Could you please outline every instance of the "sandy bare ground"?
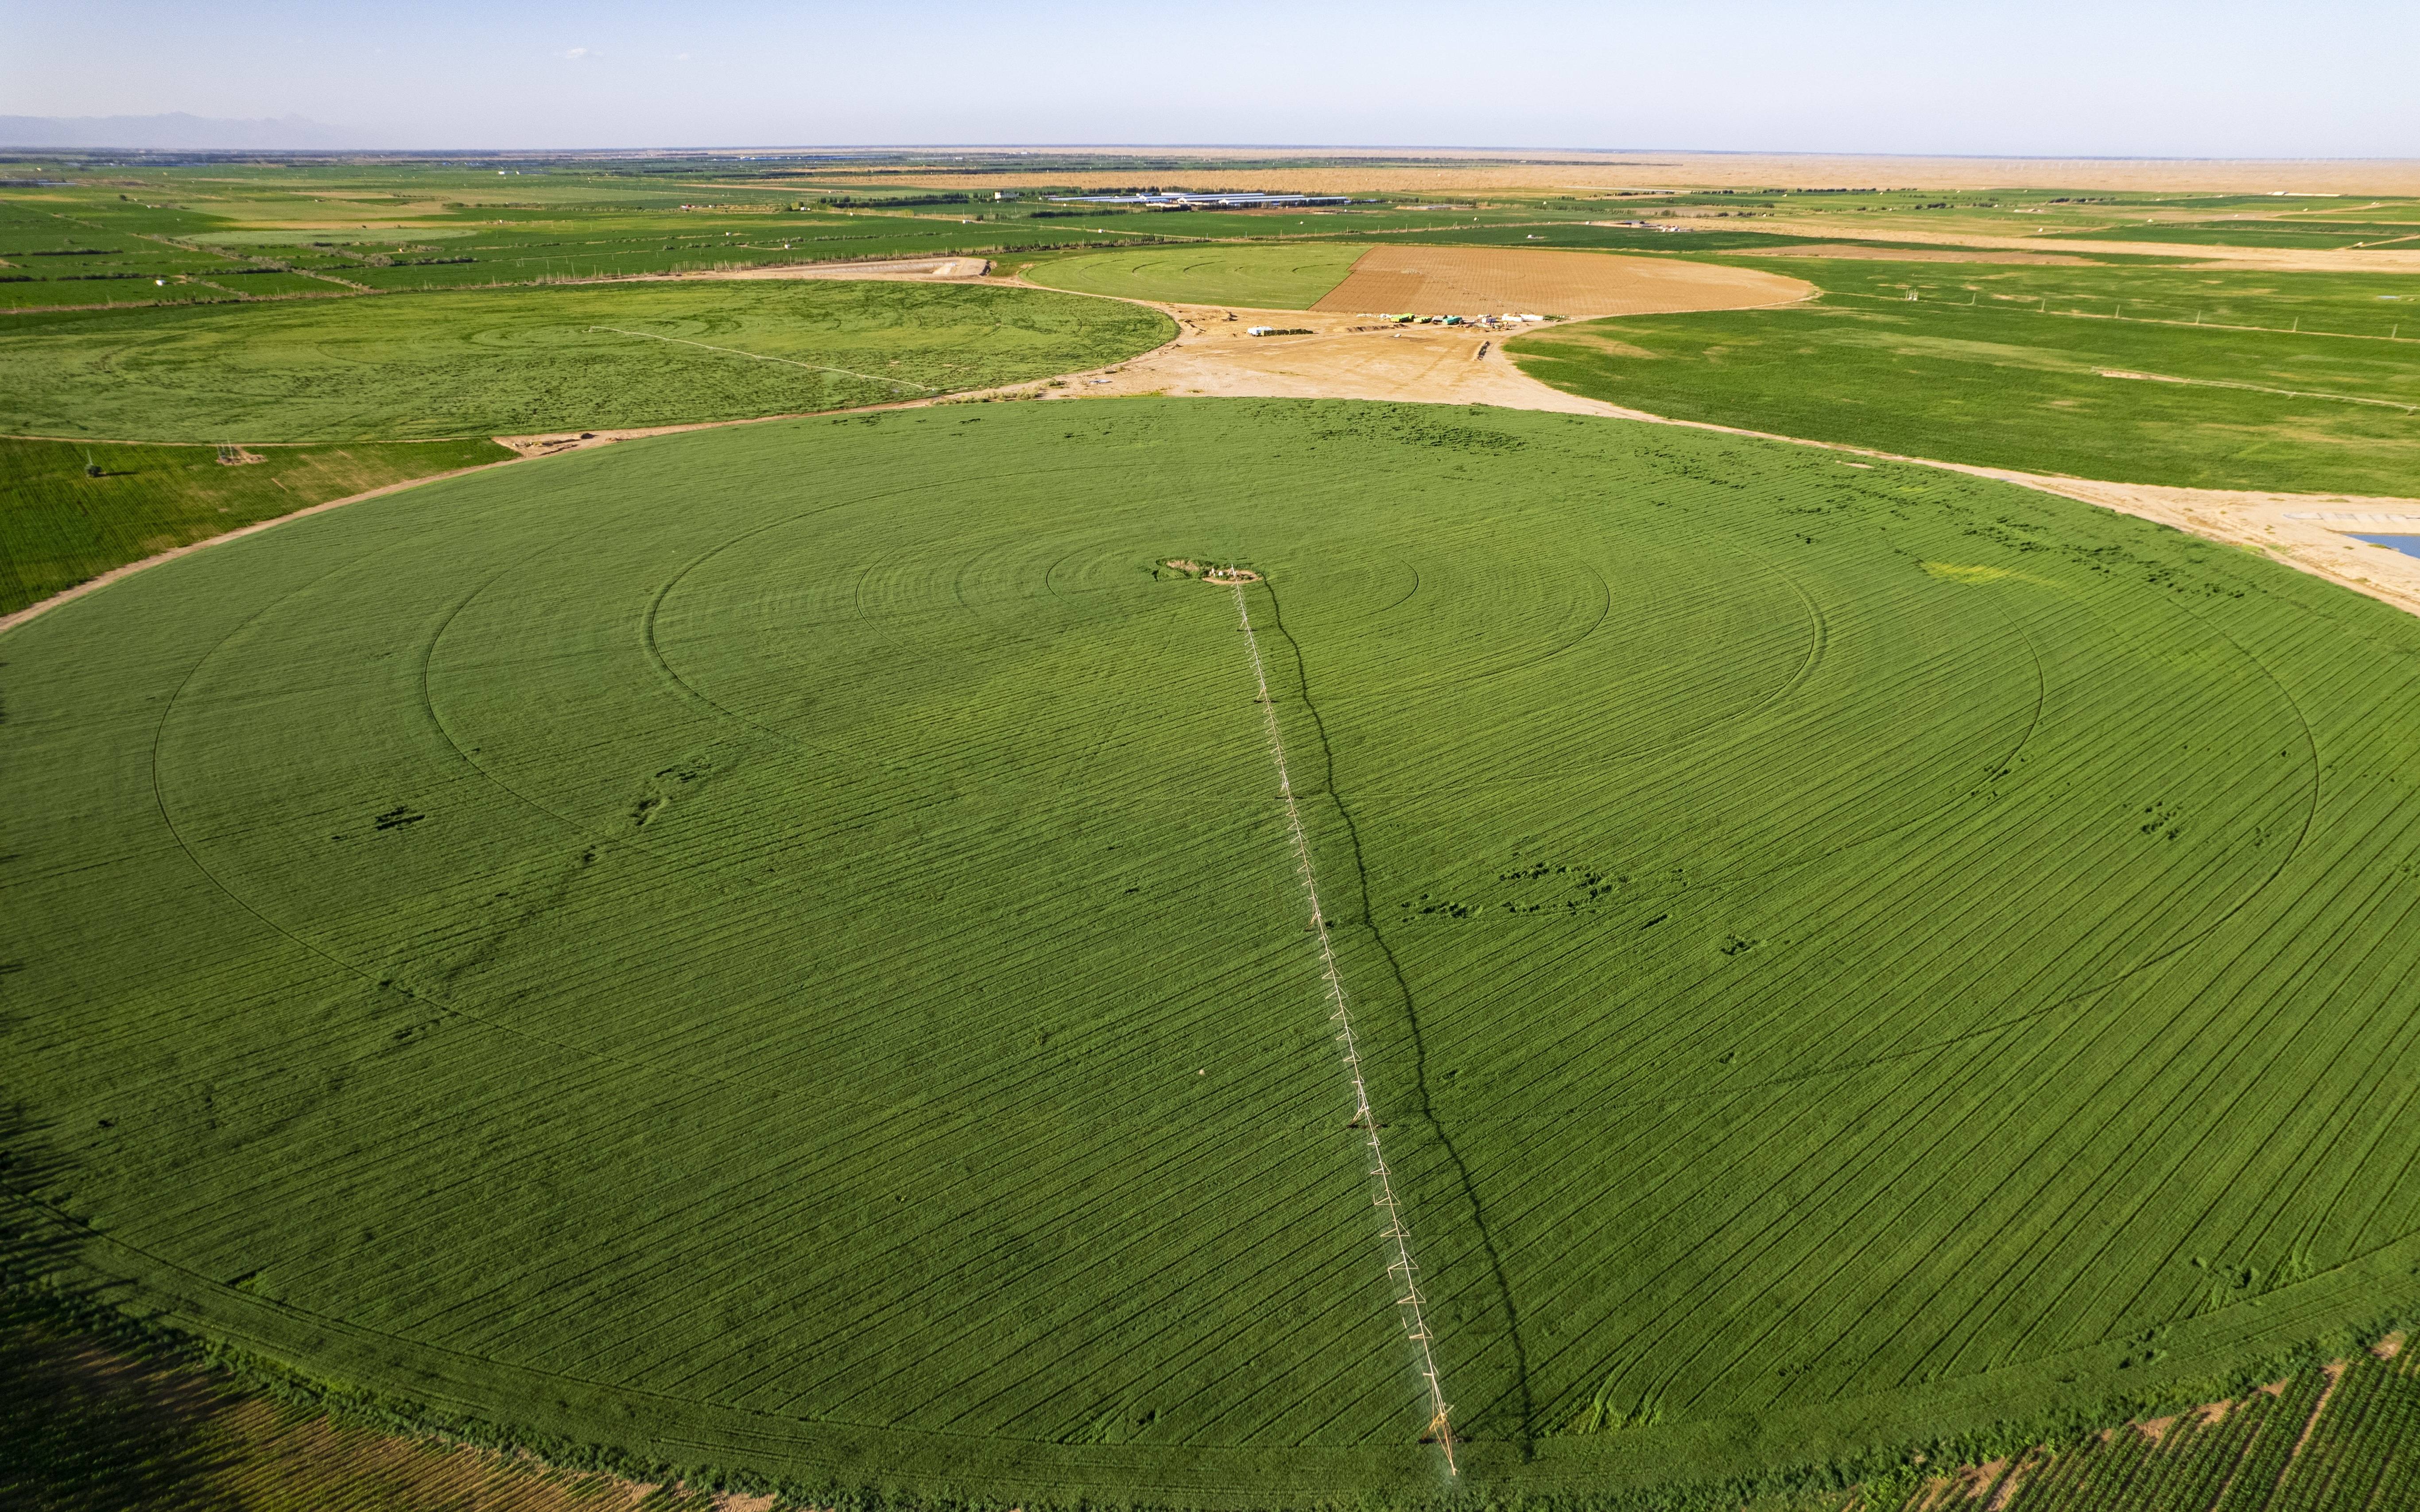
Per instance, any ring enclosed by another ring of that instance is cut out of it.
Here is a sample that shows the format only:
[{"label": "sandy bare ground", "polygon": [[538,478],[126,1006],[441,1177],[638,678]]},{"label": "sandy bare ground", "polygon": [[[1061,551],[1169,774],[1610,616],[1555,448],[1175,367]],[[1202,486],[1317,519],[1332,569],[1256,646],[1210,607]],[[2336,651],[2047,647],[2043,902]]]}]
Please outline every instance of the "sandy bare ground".
[{"label": "sandy bare ground", "polygon": [[[1207,306],[1163,305],[1180,323],[1180,337],[1156,352],[1065,383],[1064,388],[1020,391],[1030,396],[1063,398],[1157,394],[1179,396],[1332,398],[1478,404],[1585,414],[1614,413],[1612,408],[1555,390],[1525,376],[1500,355],[1500,335],[1465,328],[1389,326],[1358,316]],[[1253,338],[1244,332],[1252,325],[1309,329],[1314,334]]]},{"label": "sandy bare ground", "polygon": [[1579,317],[1760,307],[1803,301],[1817,292],[1808,283],[1778,274],[1713,264],[1541,249],[1385,245],[1374,247],[1357,259],[1346,278],[1313,305],[1313,311],[1338,313],[1404,312],[1423,314],[1541,313]]}]

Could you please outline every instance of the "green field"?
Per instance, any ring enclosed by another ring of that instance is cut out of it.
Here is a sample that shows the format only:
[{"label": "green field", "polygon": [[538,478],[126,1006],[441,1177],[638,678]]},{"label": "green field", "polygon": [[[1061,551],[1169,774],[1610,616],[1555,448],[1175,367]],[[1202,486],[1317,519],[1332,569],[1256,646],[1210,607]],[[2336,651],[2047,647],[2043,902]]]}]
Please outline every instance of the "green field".
[{"label": "green field", "polygon": [[[574,1512],[632,1494],[597,1473],[566,1472],[458,1443],[392,1435],[352,1412],[302,1400],[256,1377],[206,1368],[188,1352],[121,1335],[98,1343],[32,1292],[0,1290],[0,1502],[42,1512],[104,1512],[175,1505],[224,1512],[448,1512],[493,1504],[522,1512]],[[2410,1352],[2389,1359],[2361,1350],[2327,1367],[2308,1366],[2261,1391],[2114,1433],[2071,1434],[1938,1474],[1914,1470],[1835,1490],[1765,1494],[1725,1512],[2399,1512],[2420,1498],[2420,1369]],[[715,1512],[710,1490],[658,1487],[644,1512]]]},{"label": "green field", "polygon": [[0,432],[137,440],[333,441],[520,434],[559,428],[649,426],[848,407],[1014,383],[1114,362],[1150,348],[1175,333],[1165,316],[1128,305],[1029,289],[913,283],[756,281],[570,286],[388,299],[297,301],[226,308],[18,316],[0,325],[0,359],[16,379],[0,395]]},{"label": "green field", "polygon": [[2370,276],[2214,273],[2195,270],[2039,268],[1756,259],[1823,284],[1823,300],[1774,310],[1621,317],[1523,337],[1506,348],[1528,373],[1563,389],[1653,413],[1940,459],[2134,483],[2409,496],[2420,472],[2420,280]]},{"label": "green field", "polygon": [[1028,280],[1056,288],[1129,299],[1288,310],[1308,308],[1342,282],[1368,247],[1360,242],[1328,242],[1285,245],[1248,244],[1148,249],[1063,257],[1044,262],[1026,272]]},{"label": "green field", "polygon": [[[96,305],[168,304],[319,296],[331,291],[458,289],[817,261],[970,252],[1012,255],[1135,244],[1404,239],[1449,244],[1551,246],[1699,254],[1800,242],[1810,230],[1960,232],[2082,239],[2171,241],[2182,261],[2205,243],[2321,249],[2381,244],[2420,232],[2412,201],[2363,199],[2334,208],[2265,196],[1993,189],[1966,192],[1732,190],[1661,193],[1530,189],[1476,196],[1356,195],[1351,206],[1284,211],[1149,210],[1063,203],[1053,173],[1086,171],[1074,158],[954,154],[946,162],[908,154],[861,175],[799,163],[742,165],[726,160],[521,160],[503,173],[441,162],[51,162],[12,165],[11,177],[52,181],[0,188],[0,312]],[[1210,181],[1240,170],[1233,158],[1207,161],[1173,155],[1150,169],[1170,180]],[[951,177],[983,171],[999,191],[918,183],[919,168]],[[1623,223],[1671,218],[1689,228],[1684,237]]]},{"label": "green field", "polygon": [[[147,571],[8,633],[0,757],[8,773],[10,1192],[61,1275],[436,1424],[484,1419],[531,1443],[941,1503],[1292,1505],[1446,1492],[1400,1319],[1238,611],[1251,617],[1473,1494],[1606,1498],[1716,1478],[1872,1467],[1935,1438],[2177,1393],[2411,1311],[2417,1288],[2420,822],[2409,799],[2420,624],[2257,557],[2008,486],[1710,435],[1551,415],[1341,404],[1143,400],[916,410],[672,437],[484,473],[348,507]],[[1169,557],[1243,562],[1267,579],[1238,594],[1156,569]]]},{"label": "green field", "polygon": [[2420,226],[2410,223],[2334,223],[2304,218],[2293,222],[2233,220],[2203,223],[2116,224],[2102,229],[2061,233],[2067,239],[2163,242],[2195,245],[2220,245],[2311,249],[2365,247],[2390,243],[2412,244],[2420,235]]},{"label": "green field", "polygon": [[1928,1487],[1909,1496],[1898,1512],[2399,1512],[2420,1501],[2420,1375],[2408,1350],[2389,1361],[2359,1350],[2332,1372],[2310,1368],[2271,1385],[2280,1388],[2217,1404],[2217,1414],[2184,1412],[2154,1433],[2134,1427],[2018,1454],[1965,1477],[1954,1491]]},{"label": "green field", "polygon": [[486,440],[266,448],[246,463],[222,466],[217,447],[97,444],[0,439],[0,615],[8,613],[128,562],[328,501],[411,479],[507,459],[513,453]]}]

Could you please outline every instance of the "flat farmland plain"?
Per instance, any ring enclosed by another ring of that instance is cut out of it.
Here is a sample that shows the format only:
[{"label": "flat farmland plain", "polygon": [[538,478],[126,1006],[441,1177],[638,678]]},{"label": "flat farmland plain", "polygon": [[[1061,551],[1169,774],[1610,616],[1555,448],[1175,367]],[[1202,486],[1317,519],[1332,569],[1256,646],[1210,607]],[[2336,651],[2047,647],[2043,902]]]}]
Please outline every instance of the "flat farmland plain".
[{"label": "flat farmland plain", "polygon": [[1656,414],[1953,461],[2129,483],[2408,497],[2420,474],[2420,321],[2404,328],[2394,315],[2420,287],[2405,281],[2304,278],[2272,274],[2248,297],[2211,276],[2077,269],[1801,263],[1827,286],[1824,299],[1780,308],[1638,316],[1562,328],[1514,340],[1506,349],[1526,373],[1565,391]]},{"label": "flat farmland plain", "polygon": [[[2420,824],[2409,802],[2420,624],[2274,564],[2130,518],[1981,481],[1619,421],[1430,407],[1143,400],[923,409],[655,440],[467,477],[312,517],[140,574],[7,635],[11,1091],[25,1110],[13,1215],[51,1235],[58,1266],[216,1339],[446,1420],[656,1465],[736,1467],[811,1495],[1245,1507],[1530,1493],[1607,1502],[1882,1463],[1933,1437],[2180,1392],[2400,1315],[2415,1301]],[[1239,614],[1253,625],[1454,1418],[1461,1480],[1448,1481],[1401,1322]],[[1235,591],[1171,572],[1170,558],[1248,564],[1262,580]]]},{"label": "flat farmland plain", "polygon": [[513,453],[488,440],[309,447],[267,447],[238,465],[222,464],[219,448],[0,440],[0,615],[6,615],[126,563],[326,501],[409,480],[508,459]]},{"label": "flat farmland plain", "polygon": [[186,309],[19,315],[0,332],[0,358],[18,378],[0,396],[0,432],[96,440],[287,442],[473,437],[572,428],[645,427],[851,407],[1014,383],[1117,361],[1153,347],[1175,332],[1164,316],[1129,305],[1032,289],[898,282],[752,282],[597,285]]}]

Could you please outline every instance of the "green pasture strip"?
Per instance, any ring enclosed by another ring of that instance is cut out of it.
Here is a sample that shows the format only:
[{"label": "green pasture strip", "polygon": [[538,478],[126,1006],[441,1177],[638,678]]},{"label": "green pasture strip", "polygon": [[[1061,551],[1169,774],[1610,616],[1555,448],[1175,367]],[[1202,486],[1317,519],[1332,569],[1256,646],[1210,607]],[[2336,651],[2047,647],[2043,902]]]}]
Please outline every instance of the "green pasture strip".
[{"label": "green pasture strip", "polygon": [[1354,264],[1370,249],[1357,242],[1333,242],[1287,246],[1237,244],[1137,250],[1055,258],[1027,270],[1028,280],[1061,289],[1131,299],[1271,309],[1307,309],[1345,279]]},{"label": "green pasture strip", "polygon": [[204,310],[30,316],[0,327],[0,359],[22,379],[0,395],[0,430],[127,440],[294,441],[516,434],[559,428],[657,425],[859,406],[918,392],[979,389],[1101,365],[1148,349],[1174,332],[1164,316],[1128,305],[1022,288],[895,282],[768,281],[574,286],[369,300],[306,301]]},{"label": "green pasture strip", "polygon": [[2358,247],[2381,244],[2420,235],[2420,226],[2410,223],[2349,223],[2258,221],[2184,223],[2163,222],[2055,232],[2058,241],[2126,240],[2184,244],[2317,249]]},{"label": "green pasture strip", "polygon": [[391,484],[509,458],[513,453],[489,440],[472,440],[263,448],[251,462],[223,465],[216,446],[124,445],[0,438],[0,614],[7,614],[130,562],[312,505]]},{"label": "green pasture strip", "polygon": [[160,285],[149,277],[103,280],[0,282],[0,314],[108,308],[145,309],[186,305],[239,302],[239,295],[180,277],[169,278]]},{"label": "green pasture strip", "polygon": [[1751,267],[1786,270],[1818,283],[1828,298],[1860,309],[1915,303],[1949,304],[2086,317],[2290,332],[2392,338],[2407,324],[2420,337],[2420,274],[2275,272],[2136,262],[2101,266],[2057,266],[1947,261],[1896,262],[1885,259],[1794,258],[1723,258]]},{"label": "green pasture strip", "polygon": [[[15,1215],[55,1245],[48,1268],[429,1425],[588,1450],[596,1463],[747,1469],[821,1506],[859,1492],[954,1504],[1305,1507],[1342,1501],[1736,1506],[1747,1491],[1828,1487],[1998,1435],[2237,1391],[2277,1358],[2411,1313],[2420,1195],[2405,1179],[2420,1074],[2420,825],[2401,775],[2420,757],[2420,622],[2253,555],[2026,489],[1671,427],[1455,407],[1144,400],[916,409],[659,438],[409,489],[163,564],[6,634],[12,1100],[39,1138],[6,1179]],[[1403,1335],[1268,752],[1274,711],[1421,1282],[1466,1479],[1444,1483]],[[1164,569],[1176,557],[1242,563],[1274,704],[1259,706],[1230,594]]]},{"label": "green pasture strip", "polygon": [[[1822,301],[1769,311],[1624,317],[1521,338],[1507,348],[1527,372],[1557,386],[1649,412],[1947,460],[2138,483],[2405,495],[2420,473],[2420,432],[2408,407],[2420,403],[2420,340],[2345,339],[2338,335],[2114,317],[2117,305],[2052,301],[2046,313],[1992,296],[1994,273],[1977,272],[1977,304],[1826,292]],[[2324,323],[2347,327],[2355,305],[2340,294],[2320,308]],[[2024,270],[2042,278],[2099,270]]]},{"label": "green pasture strip", "polygon": [[294,297],[325,298],[345,298],[360,291],[311,273],[265,269],[244,269],[209,272],[196,277],[204,284],[250,300]]}]

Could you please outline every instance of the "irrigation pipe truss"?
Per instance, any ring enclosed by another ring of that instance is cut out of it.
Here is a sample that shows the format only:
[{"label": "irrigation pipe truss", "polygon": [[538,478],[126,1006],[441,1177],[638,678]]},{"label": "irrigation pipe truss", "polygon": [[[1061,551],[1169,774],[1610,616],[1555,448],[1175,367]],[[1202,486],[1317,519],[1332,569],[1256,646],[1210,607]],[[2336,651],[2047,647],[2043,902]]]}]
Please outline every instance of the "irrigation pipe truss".
[{"label": "irrigation pipe truss", "polygon": [[2189,378],[2121,370],[2096,368],[2094,373],[2099,377],[2194,386],[2220,388],[2294,397],[2307,397],[2360,405],[2396,409],[2409,414],[2420,413],[2420,407],[2398,401],[2303,391],[2292,391],[2228,380]]},{"label": "irrigation pipe truss", "polygon": [[1429,1431],[1443,1447],[1450,1474],[1457,1474],[1450,1421],[1450,1408],[1442,1392],[1410,1244],[1382,1149],[1378,1123],[1369,1100],[1349,1011],[1317,892],[1313,864],[1291,783],[1280,729],[1250,621],[1243,583],[1236,582],[1233,593],[1280,781],[1280,793],[1319,947],[1324,980],[1342,1057],[1351,1082],[1355,1103],[1354,1126],[1366,1132],[1375,1190],[1374,1204],[1385,1219],[1381,1241],[1392,1257],[1387,1268],[1389,1278],[1400,1277],[1404,1290],[1395,1300],[1407,1337],[1417,1350],[1419,1372],[1427,1384],[1431,1412]]},{"label": "irrigation pipe truss", "polygon": [[709,350],[822,372],[839,374],[870,381],[907,387],[927,393],[939,393],[938,389],[899,379],[862,374],[844,369],[759,354],[691,340],[647,332],[631,332],[618,328],[592,327],[589,332],[602,332],[697,347]]}]

